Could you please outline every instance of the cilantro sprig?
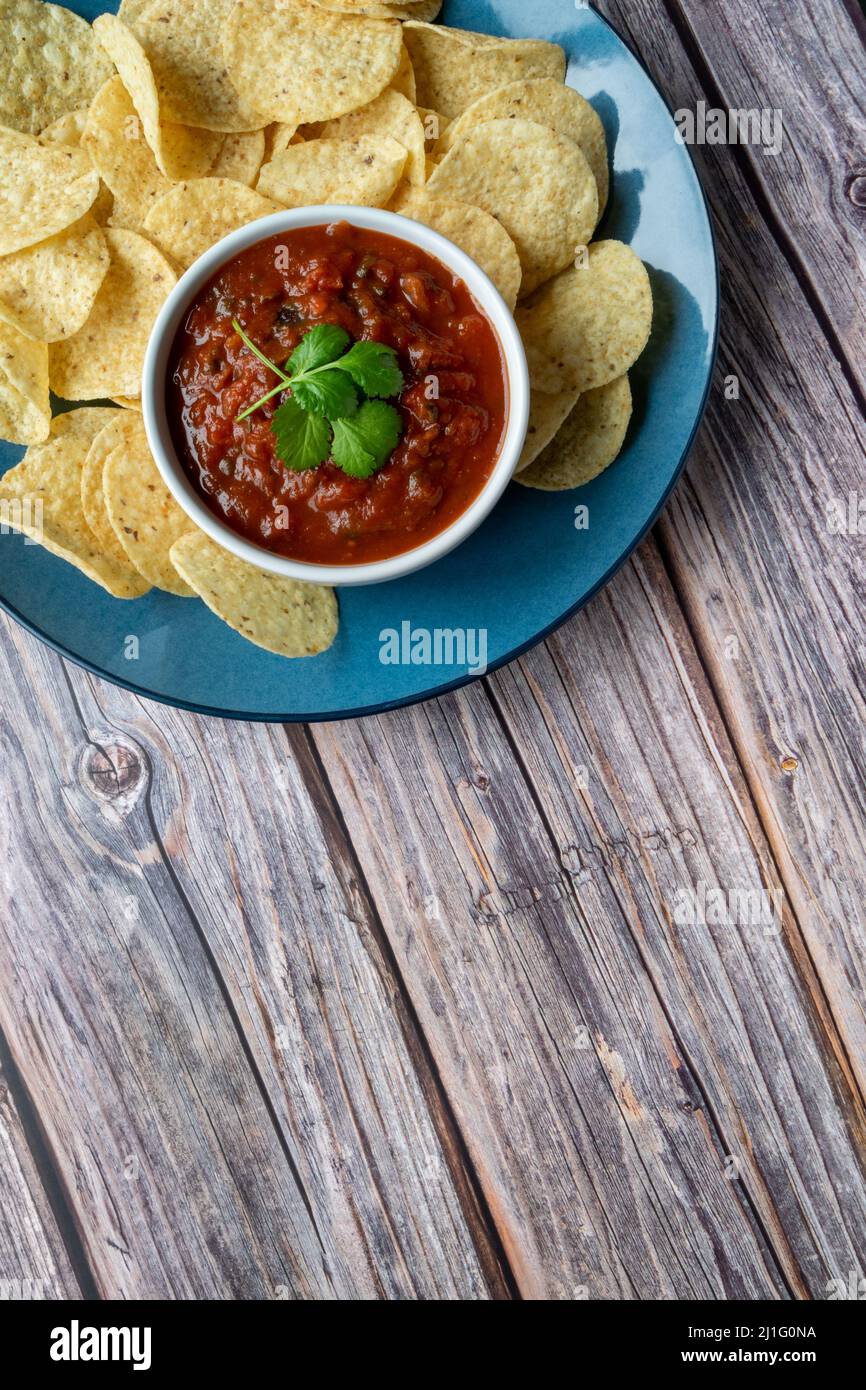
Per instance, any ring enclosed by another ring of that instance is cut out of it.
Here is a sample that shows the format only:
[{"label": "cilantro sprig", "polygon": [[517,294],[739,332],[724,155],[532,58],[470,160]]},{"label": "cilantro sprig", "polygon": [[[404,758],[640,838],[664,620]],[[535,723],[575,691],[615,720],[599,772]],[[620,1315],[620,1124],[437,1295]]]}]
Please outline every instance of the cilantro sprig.
[{"label": "cilantro sprig", "polygon": [[252,342],[236,319],[232,324],[246,347],[278,377],[277,385],[235,417],[241,422],[274,397],[288,390],[292,393],[275,411],[271,424],[277,455],[290,470],[301,471],[316,467],[329,459],[350,476],[366,479],[383,466],[393,451],[403,430],[399,412],[384,399],[398,395],[405,381],[393,349],[383,344],[360,340],[351,344],[350,335],[336,324],[316,324],[305,335],[282,368],[273,362]]}]

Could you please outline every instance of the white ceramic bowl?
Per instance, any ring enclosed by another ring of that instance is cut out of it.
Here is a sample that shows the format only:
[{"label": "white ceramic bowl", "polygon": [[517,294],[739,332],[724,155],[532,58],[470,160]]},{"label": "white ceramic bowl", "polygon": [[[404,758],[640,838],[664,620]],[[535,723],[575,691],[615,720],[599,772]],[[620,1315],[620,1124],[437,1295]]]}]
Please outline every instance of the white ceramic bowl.
[{"label": "white ceramic bowl", "polygon": [[[421,568],[444,556],[469,536],[490,513],[512,477],[525,440],[529,411],[529,382],[524,348],[512,315],[491,280],[462,250],[432,229],[388,211],[344,205],[322,205],[280,212],[259,220],[225,237],[191,266],[168,297],[154,325],[145,360],[142,387],[143,416],[150,447],[163,478],[180,506],[198,527],[228,551],[262,569],[288,577],[330,585],[358,585],[394,579]],[[388,559],[352,565],[326,566],[281,556],[242,538],[210,511],[189,482],[174,448],[166,410],[166,378],[172,345],[191,302],[218,270],[241,252],[260,241],[292,229],[341,222],[402,238],[432,255],[461,277],[491,322],[500,340],[507,373],[507,426],[498,459],[484,487],[465,512],[445,530],[419,546]]]}]

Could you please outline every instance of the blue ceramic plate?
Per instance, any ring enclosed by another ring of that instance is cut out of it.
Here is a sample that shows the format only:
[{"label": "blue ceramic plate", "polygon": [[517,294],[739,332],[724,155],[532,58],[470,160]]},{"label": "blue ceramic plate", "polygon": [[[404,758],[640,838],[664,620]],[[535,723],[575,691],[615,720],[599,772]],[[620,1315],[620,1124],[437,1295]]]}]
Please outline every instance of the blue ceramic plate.
[{"label": "blue ceramic plate", "polygon": [[[241,718],[288,721],[352,717],[428,698],[463,684],[479,672],[466,665],[383,663],[382,633],[456,628],[486,634],[487,669],[506,663],[549,634],[607,581],[650,527],[680,473],[703,413],[712,371],[717,334],[718,280],[714,243],[706,203],[688,151],[674,140],[674,125],[663,100],[637,59],[603,19],[570,0],[459,0],[445,5],[444,22],[504,36],[549,38],[564,46],[569,56],[568,80],[594,104],[606,127],[614,168],[611,203],[597,235],[628,241],[649,267],[656,302],[653,339],[631,375],[636,407],[625,450],[610,470],[579,492],[543,494],[513,484],[484,526],[457,551],[419,574],[385,585],[340,591],[340,632],[331,651],[312,659],[285,661],[245,642],[196,601],[156,593],[134,602],[115,601],[75,570],[14,534],[0,538],[0,602],[11,615],[74,662],[147,697],[208,713]],[[115,5],[98,0],[73,0],[72,7],[89,18]],[[0,470],[16,462],[23,451],[1,444]],[[575,528],[575,505],[589,507],[589,529]]]}]

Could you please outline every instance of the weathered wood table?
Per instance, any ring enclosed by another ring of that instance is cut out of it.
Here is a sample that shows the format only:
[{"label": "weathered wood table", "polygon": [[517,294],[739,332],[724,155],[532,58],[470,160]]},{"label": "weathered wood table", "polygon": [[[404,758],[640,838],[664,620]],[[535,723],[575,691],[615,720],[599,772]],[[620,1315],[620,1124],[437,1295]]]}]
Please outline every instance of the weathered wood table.
[{"label": "weathered wood table", "polygon": [[[866,1267],[866,889],[863,662],[866,163],[862,31],[856,0],[604,0],[603,5],[677,107],[782,108],[786,141],[776,159],[748,146],[696,150],[717,223],[725,297],[720,359],[707,422],[687,473],[651,539],[582,614],[518,664],[443,701],[367,721],[305,729],[224,724],[169,711],[98,682],[2,622],[2,809],[0,1280],[28,1280],[33,1296],[276,1298],[821,1298]],[[745,893],[770,911],[742,914]]]}]

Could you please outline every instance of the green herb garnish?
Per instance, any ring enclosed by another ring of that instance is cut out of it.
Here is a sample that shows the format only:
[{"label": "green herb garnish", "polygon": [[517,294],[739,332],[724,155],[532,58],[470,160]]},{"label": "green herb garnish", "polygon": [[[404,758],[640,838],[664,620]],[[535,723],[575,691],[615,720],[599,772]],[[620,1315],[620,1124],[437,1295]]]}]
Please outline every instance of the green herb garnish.
[{"label": "green herb garnish", "polygon": [[328,459],[331,449],[331,427],[323,416],[307,412],[292,399],[288,399],[276,412],[272,424],[272,430],[275,436],[277,455],[294,471],[301,471],[318,466]]},{"label": "green herb garnish", "polygon": [[362,404],[354,417],[337,419],[334,423],[334,435],[332,449],[332,461],[350,476],[366,478],[383,466],[399,440],[401,425],[400,417],[394,408],[382,400],[368,400]]},{"label": "green herb garnish", "polygon": [[280,379],[274,388],[235,418],[242,422],[273,397],[289,389],[292,395],[278,407],[271,423],[278,457],[290,470],[301,471],[318,466],[329,458],[348,475],[366,479],[383,466],[397,445],[403,426],[397,409],[380,398],[397,396],[405,381],[393,348],[366,340],[350,344],[350,335],[337,325],[319,324],[308,330],[282,369],[265,356],[248,337],[236,319],[232,324],[247,348]]}]

